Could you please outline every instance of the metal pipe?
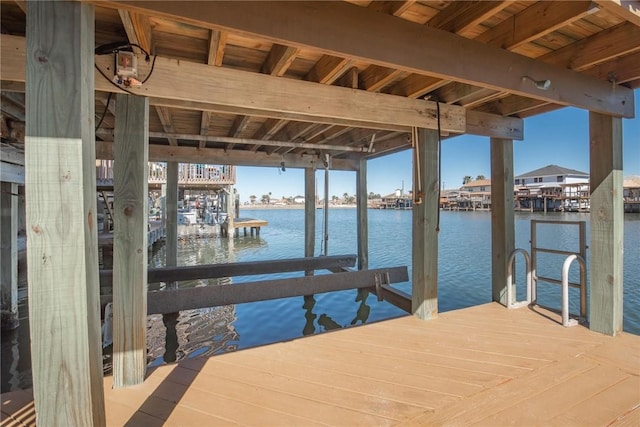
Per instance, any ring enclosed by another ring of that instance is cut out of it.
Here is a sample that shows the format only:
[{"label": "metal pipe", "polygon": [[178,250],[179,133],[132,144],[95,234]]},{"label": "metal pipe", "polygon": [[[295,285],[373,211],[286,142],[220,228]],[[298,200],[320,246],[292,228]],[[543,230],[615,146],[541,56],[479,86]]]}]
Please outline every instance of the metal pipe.
[{"label": "metal pipe", "polygon": [[282,141],[243,138],[199,135],[195,134],[186,134],[159,132],[149,132],[149,138],[167,138],[213,142],[232,144],[242,144],[262,146],[300,148],[333,151],[369,153],[375,152],[374,147],[359,146],[355,146],[320,144],[300,142]]},{"label": "metal pipe", "polygon": [[[581,284],[587,280],[585,280],[586,274],[586,264],[584,258],[579,255],[574,254],[567,257],[563,263],[562,272],[562,324],[566,327],[574,326],[578,324],[577,320],[569,318],[569,287],[568,282],[569,268],[574,260],[578,260],[580,268],[581,278]],[[582,291],[581,293],[581,307],[582,305]],[[586,289],[586,285],[582,287]]]},{"label": "metal pipe", "polygon": [[[530,304],[532,300],[532,280],[531,259],[528,253],[525,249],[518,248],[513,251],[508,261],[507,280],[507,308],[518,308]],[[513,267],[515,258],[518,253],[522,253],[525,259],[526,277],[526,301],[522,301],[520,302],[514,301],[515,297],[513,289]]]},{"label": "metal pipe", "polygon": [[325,166],[324,189],[324,250],[324,255],[328,255],[328,242],[329,238],[328,223],[329,196],[329,158],[328,153],[325,158]]}]

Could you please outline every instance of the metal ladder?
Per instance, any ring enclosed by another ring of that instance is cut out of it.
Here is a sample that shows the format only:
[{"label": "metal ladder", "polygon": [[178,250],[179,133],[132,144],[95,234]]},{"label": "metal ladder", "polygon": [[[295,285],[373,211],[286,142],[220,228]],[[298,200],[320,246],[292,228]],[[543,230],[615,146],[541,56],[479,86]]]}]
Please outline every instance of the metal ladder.
[{"label": "metal ladder", "polygon": [[[585,320],[587,315],[586,286],[586,221],[567,221],[531,220],[531,257],[525,249],[518,248],[512,252],[508,261],[507,282],[507,308],[511,309],[537,304],[537,285],[539,281],[562,285],[562,324],[566,327],[577,325],[578,321],[570,318],[569,307],[569,286],[580,289],[580,318]],[[579,229],[579,252],[575,252],[539,247],[537,243],[537,227],[540,224],[573,225],[577,225]],[[537,275],[537,253],[548,253],[567,256],[562,266],[561,279],[546,277]],[[526,284],[526,301],[516,301],[513,279],[513,270],[515,259],[519,252],[525,257],[526,275],[527,279]],[[579,263],[580,271],[580,283],[569,282],[569,270],[571,265],[576,259]]]}]

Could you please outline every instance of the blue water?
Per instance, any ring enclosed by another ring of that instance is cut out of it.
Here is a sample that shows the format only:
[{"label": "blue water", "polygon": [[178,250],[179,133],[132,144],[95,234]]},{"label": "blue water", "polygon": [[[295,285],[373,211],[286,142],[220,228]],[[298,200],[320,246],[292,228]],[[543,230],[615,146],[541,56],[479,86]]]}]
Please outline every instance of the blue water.
[{"label": "blue water", "polygon": [[[313,333],[401,316],[405,312],[367,293],[350,290],[305,298],[299,297],[207,309],[182,311],[175,317],[155,315],[148,318],[148,355],[150,366],[189,357],[208,355],[296,338]],[[439,240],[439,312],[491,302],[491,228],[489,212],[445,212],[441,213]],[[191,229],[183,228],[181,232],[199,232],[199,236],[184,237],[179,240],[179,265],[186,265],[304,257],[304,211],[283,209],[243,210],[241,216],[267,220],[270,224],[261,230],[261,236],[243,236],[230,240],[207,234],[195,226]],[[411,211],[369,210],[369,268],[407,265],[411,276]],[[624,225],[624,331],[640,334],[640,214],[626,214]],[[2,392],[30,386],[28,323],[24,293],[21,303],[21,328],[2,342]],[[330,209],[328,255],[357,254],[356,209]],[[587,245],[589,240],[588,214],[572,213],[556,213],[542,214],[516,213],[516,246],[530,250],[530,219],[573,221],[587,221]],[[538,246],[575,251],[578,246],[578,235],[576,226],[543,226],[539,228]],[[181,287],[234,283],[296,276],[300,273],[283,274],[181,282]],[[546,306],[560,308],[560,287],[552,284],[539,284],[537,301]],[[539,258],[538,274],[559,278],[563,256],[546,256]],[[321,253],[323,210],[317,210],[316,256]],[[524,299],[524,264],[518,259],[516,275],[519,288],[518,299]],[[151,266],[164,265],[164,247],[150,257]],[[571,312],[579,313],[578,295],[576,289],[571,289]],[[578,281],[578,268],[575,262],[571,270],[571,281]],[[411,283],[394,284],[407,293],[411,292]],[[161,289],[165,284],[151,284],[150,289]],[[109,364],[108,354],[104,360]]]},{"label": "blue water", "polygon": [[[237,305],[226,313],[227,331],[223,342],[209,339],[199,345],[198,354],[214,354],[230,349],[243,348],[296,338],[313,333],[401,316],[405,312],[385,302],[378,302],[375,296],[351,290],[315,296],[312,300],[299,297]],[[439,236],[439,308],[441,312],[491,302],[491,228],[489,212],[446,212],[441,213],[441,230]],[[268,220],[269,226],[263,229],[260,237],[242,236],[230,242],[213,236],[183,240],[179,263],[185,265],[196,263],[231,262],[304,257],[304,210],[245,210],[241,216]],[[369,268],[407,265],[411,276],[411,211],[369,210]],[[640,246],[640,215],[625,215],[624,330],[640,335]],[[331,209],[329,217],[329,255],[357,253],[356,209]],[[579,248],[577,227],[566,225],[555,226],[541,225],[538,232],[538,243],[541,247],[574,251]],[[587,246],[589,214],[566,213],[534,214],[516,213],[516,246],[530,250],[530,219],[572,221],[587,221]],[[538,274],[559,279],[564,256],[541,254],[538,263]],[[560,308],[560,286],[540,283],[538,289],[538,303],[554,308]],[[316,255],[322,253],[323,211],[317,209]],[[524,262],[519,258],[516,267],[516,278],[519,285],[518,299],[524,299]],[[295,272],[268,276],[235,277],[233,283],[301,275]],[[572,313],[579,313],[579,297],[577,289],[570,289],[570,308]],[[196,309],[177,323],[192,326],[199,323]],[[158,351],[151,355],[152,364],[163,363],[163,347],[158,345]],[[571,269],[570,281],[579,282],[578,267],[576,262]],[[407,282],[393,285],[411,294],[411,284]],[[185,336],[182,340],[198,348],[197,343]],[[162,265],[163,253],[154,258],[158,265]],[[207,283],[182,283],[181,286],[199,286]],[[162,316],[156,316],[156,325],[160,324]],[[199,329],[208,328],[203,322]]]}]

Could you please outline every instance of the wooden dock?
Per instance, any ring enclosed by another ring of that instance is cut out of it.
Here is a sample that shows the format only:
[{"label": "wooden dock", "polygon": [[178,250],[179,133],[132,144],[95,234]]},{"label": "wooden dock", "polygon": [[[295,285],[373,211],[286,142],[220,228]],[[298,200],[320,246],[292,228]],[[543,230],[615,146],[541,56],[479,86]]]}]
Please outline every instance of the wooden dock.
[{"label": "wooden dock", "polygon": [[[147,234],[148,247],[151,248],[154,244],[160,240],[165,238],[166,232],[165,228],[162,225],[161,221],[149,221],[149,228]],[[101,232],[98,236],[98,240],[99,246],[113,246],[113,232]]]},{"label": "wooden dock", "polygon": [[[124,389],[112,389],[113,378],[104,378],[107,425],[112,426],[135,425],[155,426],[228,425],[390,425],[413,426],[455,425],[502,425],[623,426],[640,425],[640,337],[627,333],[613,338],[593,332],[582,326],[563,328],[556,314],[540,309],[507,310],[496,302],[441,314],[436,320],[423,321],[411,316],[221,355],[206,359],[192,359],[150,370],[144,384]],[[2,426],[34,425],[35,419],[31,390],[2,394]]]},{"label": "wooden dock", "polygon": [[234,218],[232,222],[230,223],[226,221],[220,225],[220,230],[223,237],[228,235],[229,229],[231,226],[234,230],[234,235],[237,236],[239,235],[239,229],[243,229],[244,235],[245,237],[247,234],[247,229],[249,229],[252,237],[254,234],[259,237],[261,227],[265,227],[268,226],[268,221],[264,220],[249,218]]}]

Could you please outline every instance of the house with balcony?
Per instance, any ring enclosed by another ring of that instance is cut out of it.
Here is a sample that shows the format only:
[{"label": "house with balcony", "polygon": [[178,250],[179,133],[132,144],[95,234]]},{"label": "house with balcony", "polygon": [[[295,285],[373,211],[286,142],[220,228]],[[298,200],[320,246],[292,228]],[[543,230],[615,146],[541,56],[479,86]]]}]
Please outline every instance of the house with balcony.
[{"label": "house with balcony", "polygon": [[480,179],[463,184],[459,191],[457,199],[458,209],[466,209],[470,210],[485,209],[491,209],[491,180],[487,179]]},{"label": "house with balcony", "polygon": [[628,213],[634,212],[636,213],[640,213],[640,176],[628,176],[623,181],[623,189],[624,211]]},{"label": "house with balcony", "polygon": [[515,200],[516,210],[538,211],[559,210],[588,210],[589,204],[589,173],[554,165],[549,165],[514,177]]}]

